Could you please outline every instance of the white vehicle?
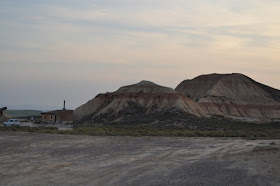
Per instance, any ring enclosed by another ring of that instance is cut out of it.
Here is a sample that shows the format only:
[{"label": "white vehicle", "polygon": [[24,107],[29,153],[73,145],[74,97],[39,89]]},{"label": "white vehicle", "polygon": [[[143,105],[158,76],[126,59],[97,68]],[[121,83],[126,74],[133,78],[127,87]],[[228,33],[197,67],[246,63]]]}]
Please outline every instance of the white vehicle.
[{"label": "white vehicle", "polygon": [[4,124],[4,126],[19,126],[20,124],[19,120],[17,119],[11,119],[7,120]]}]

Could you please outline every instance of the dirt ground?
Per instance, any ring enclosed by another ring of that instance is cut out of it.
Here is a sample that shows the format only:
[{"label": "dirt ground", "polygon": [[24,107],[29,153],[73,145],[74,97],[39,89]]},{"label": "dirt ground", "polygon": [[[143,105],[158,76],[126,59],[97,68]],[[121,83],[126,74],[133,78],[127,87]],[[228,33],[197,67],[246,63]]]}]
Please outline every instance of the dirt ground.
[{"label": "dirt ground", "polygon": [[247,140],[227,138],[189,138],[167,137],[102,137],[44,134],[5,132],[0,132],[0,185],[280,185],[280,140]]}]

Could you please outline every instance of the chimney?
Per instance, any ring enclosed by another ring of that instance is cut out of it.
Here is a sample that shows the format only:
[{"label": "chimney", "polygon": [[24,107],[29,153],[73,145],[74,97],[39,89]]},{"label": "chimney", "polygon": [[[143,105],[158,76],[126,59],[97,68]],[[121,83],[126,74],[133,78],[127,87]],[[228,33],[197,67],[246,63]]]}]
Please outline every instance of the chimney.
[{"label": "chimney", "polygon": [[64,105],[63,110],[66,110],[65,105],[65,99],[64,101]]}]

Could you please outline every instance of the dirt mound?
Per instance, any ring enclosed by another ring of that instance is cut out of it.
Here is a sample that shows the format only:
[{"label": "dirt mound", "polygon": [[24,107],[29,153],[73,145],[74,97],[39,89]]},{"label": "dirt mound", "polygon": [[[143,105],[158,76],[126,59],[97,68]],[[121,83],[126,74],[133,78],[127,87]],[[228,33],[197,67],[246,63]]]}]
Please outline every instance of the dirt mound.
[{"label": "dirt mound", "polygon": [[250,121],[267,121],[275,119],[275,120],[280,119],[280,91],[259,83],[244,75],[235,73],[233,74],[217,74],[203,75],[190,80],[185,80],[176,87],[176,91],[197,102],[202,107],[207,110],[210,115],[221,115],[232,118]]},{"label": "dirt mound", "polygon": [[206,112],[196,103],[190,99],[185,97],[179,93],[175,92],[172,88],[164,87],[148,81],[142,81],[139,83],[122,87],[116,91],[111,93],[101,94],[97,95],[96,97],[85,104],[77,108],[74,112],[74,117],[76,121],[99,122],[115,121],[137,117],[143,117],[147,115],[170,112],[176,112],[194,114],[192,115],[201,116],[206,115]]}]

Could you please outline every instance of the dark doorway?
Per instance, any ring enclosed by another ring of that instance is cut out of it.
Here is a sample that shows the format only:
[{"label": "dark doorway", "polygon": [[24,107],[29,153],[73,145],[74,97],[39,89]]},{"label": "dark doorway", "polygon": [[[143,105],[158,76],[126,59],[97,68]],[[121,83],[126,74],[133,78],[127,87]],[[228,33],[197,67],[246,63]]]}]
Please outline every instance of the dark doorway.
[{"label": "dark doorway", "polygon": [[55,114],[54,122],[56,123],[57,117]]}]

